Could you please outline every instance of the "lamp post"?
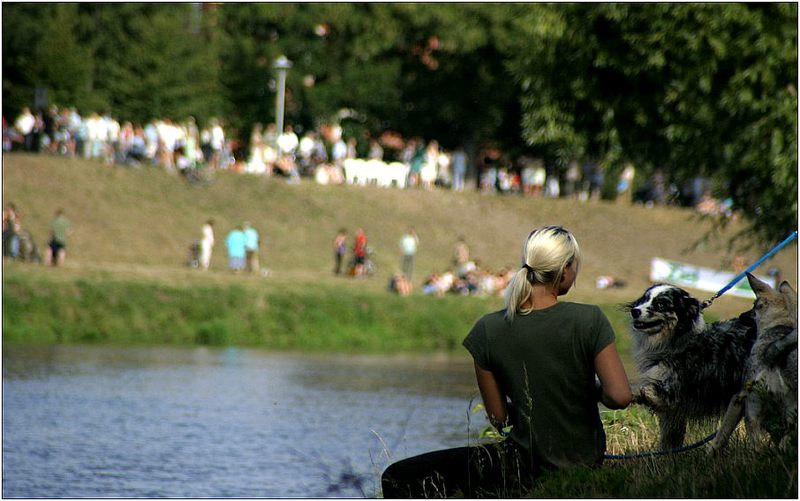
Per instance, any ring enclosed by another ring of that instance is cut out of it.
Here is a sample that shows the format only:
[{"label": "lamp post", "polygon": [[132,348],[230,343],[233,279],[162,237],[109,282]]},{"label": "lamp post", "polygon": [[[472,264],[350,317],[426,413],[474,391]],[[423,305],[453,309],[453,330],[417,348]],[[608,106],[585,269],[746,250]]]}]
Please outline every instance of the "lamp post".
[{"label": "lamp post", "polygon": [[[282,55],[273,63],[273,68],[278,72],[278,81],[276,99],[276,125],[278,133],[278,137],[284,133],[284,113],[286,73],[292,66],[292,62]],[[277,147],[277,153],[279,159],[281,154],[279,141]]]}]

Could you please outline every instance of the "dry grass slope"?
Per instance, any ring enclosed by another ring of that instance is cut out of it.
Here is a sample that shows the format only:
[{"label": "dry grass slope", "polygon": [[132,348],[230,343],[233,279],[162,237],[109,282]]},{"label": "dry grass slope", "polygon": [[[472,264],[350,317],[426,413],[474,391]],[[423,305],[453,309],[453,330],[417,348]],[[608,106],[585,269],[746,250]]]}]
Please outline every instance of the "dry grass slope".
[{"label": "dry grass slope", "polygon": [[[359,225],[365,229],[380,269],[379,277],[358,285],[370,289],[384,288],[389,273],[400,266],[399,238],[406,227],[413,224],[421,239],[415,279],[418,284],[426,273],[447,268],[456,237],[465,235],[474,256],[490,267],[518,266],[521,241],[534,226],[559,223],[575,231],[585,255],[584,266],[572,299],[608,304],[631,300],[648,284],[649,262],[655,256],[724,269],[732,257],[725,249],[726,238],[739,228],[735,223],[716,242],[692,251],[687,249],[711,228],[711,224],[698,218],[692,211],[674,208],[648,208],[603,202],[520,198],[466,193],[316,185],[308,180],[294,187],[279,179],[220,173],[209,186],[191,186],[178,176],[150,168],[139,170],[105,166],[97,162],[22,154],[4,154],[3,159],[3,202],[14,202],[22,212],[25,224],[41,247],[47,241],[49,222],[56,208],[64,207],[75,228],[69,244],[69,273],[105,273],[162,279],[172,282],[187,280],[228,281],[223,241],[227,232],[235,225],[249,219],[265,238],[261,262],[274,271],[273,284],[331,282],[331,240],[339,226],[354,231]],[[212,216],[216,221],[217,243],[211,265],[217,272],[200,279],[183,268],[187,245],[199,237],[201,224]],[[773,259],[789,278],[797,276],[797,247],[793,244]],[[629,287],[615,291],[596,291],[594,277],[608,274],[627,280]],[[748,301],[725,297],[714,306],[719,317],[748,308]],[[711,294],[695,290],[697,297],[706,297]],[[748,258],[758,258],[754,251]]]}]

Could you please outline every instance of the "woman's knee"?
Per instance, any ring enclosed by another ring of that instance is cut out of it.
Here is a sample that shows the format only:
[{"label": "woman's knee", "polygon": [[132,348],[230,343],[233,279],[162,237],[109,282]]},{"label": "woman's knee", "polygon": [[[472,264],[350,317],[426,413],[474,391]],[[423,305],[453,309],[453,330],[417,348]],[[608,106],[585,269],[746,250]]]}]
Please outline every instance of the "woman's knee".
[{"label": "woman's knee", "polygon": [[411,486],[413,483],[413,478],[412,471],[408,464],[408,460],[404,460],[392,464],[388,467],[384,471],[381,477],[381,485],[384,498],[400,498],[411,497]]}]

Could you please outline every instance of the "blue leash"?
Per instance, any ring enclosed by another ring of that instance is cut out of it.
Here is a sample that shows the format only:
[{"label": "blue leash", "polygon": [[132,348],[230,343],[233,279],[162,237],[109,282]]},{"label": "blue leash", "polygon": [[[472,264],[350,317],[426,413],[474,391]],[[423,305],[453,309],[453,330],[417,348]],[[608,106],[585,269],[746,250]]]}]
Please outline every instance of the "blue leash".
[{"label": "blue leash", "polygon": [[[701,308],[704,309],[710,306],[712,302],[733,287],[749,273],[758,267],[765,261],[792,241],[798,236],[798,232],[795,231],[784,240],[741,273],[709,299],[703,302]],[[658,451],[653,451],[623,455],[615,455],[605,454],[604,459],[636,459],[650,457],[654,457],[683,452],[699,447],[712,440],[717,434],[716,430],[708,436],[701,440],[692,444],[673,449]]]},{"label": "blue leash", "polygon": [[701,309],[704,309],[710,306],[712,302],[733,287],[749,273],[761,265],[765,261],[792,241],[798,236],[798,232],[796,230],[766,254],[742,272],[710,298],[702,303]]},{"label": "blue leash", "polygon": [[661,456],[670,454],[684,452],[699,447],[712,440],[717,435],[716,431],[703,439],[694,443],[684,446],[672,449],[657,451],[653,451],[630,454],[615,455],[607,454],[603,455],[605,459],[613,460],[622,459],[636,459]]}]

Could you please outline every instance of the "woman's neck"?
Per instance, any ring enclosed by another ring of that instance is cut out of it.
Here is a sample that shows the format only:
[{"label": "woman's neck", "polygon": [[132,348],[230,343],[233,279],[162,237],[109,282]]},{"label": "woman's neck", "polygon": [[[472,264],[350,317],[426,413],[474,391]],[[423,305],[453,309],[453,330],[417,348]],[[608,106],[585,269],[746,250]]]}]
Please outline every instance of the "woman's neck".
[{"label": "woman's neck", "polygon": [[539,284],[532,286],[532,292],[526,301],[522,304],[522,308],[525,309],[539,310],[548,308],[554,305],[558,302],[558,293],[555,289]]}]

